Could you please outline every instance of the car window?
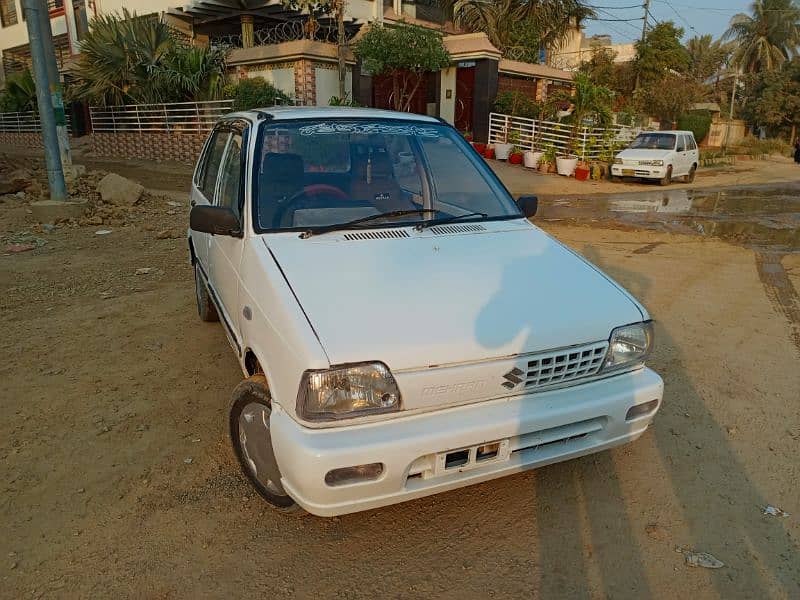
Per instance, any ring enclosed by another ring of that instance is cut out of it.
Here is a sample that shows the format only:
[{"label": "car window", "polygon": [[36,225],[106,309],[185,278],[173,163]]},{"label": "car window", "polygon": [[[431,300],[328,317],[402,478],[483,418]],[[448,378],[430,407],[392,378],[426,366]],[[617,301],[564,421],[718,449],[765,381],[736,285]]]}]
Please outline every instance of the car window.
[{"label": "car window", "polygon": [[229,131],[216,131],[209,147],[207,164],[204,167],[200,189],[209,202],[213,202],[216,184],[222,158],[230,133]]},{"label": "car window", "polygon": [[682,152],[686,151],[686,136],[684,135],[679,135],[678,138],[677,146],[676,151],[678,152]]},{"label": "car window", "polygon": [[467,160],[464,149],[452,139],[441,137],[428,139],[423,137],[420,142],[430,169],[430,173],[439,202],[447,205],[447,209],[456,208],[468,212],[493,213],[497,199],[493,198],[491,187],[478,169],[466,169],[462,167]]},{"label": "car window", "polygon": [[696,150],[697,148],[696,142],[694,136],[688,135],[687,136],[687,146],[688,150]]},{"label": "car window", "polygon": [[[442,124],[370,119],[341,119],[308,119],[263,124],[260,130],[254,156],[255,191],[253,200],[254,224],[257,231],[272,231],[336,225],[386,212],[407,211],[400,217],[385,217],[375,221],[376,226],[401,226],[426,220],[461,216],[474,212],[484,213],[486,217],[470,215],[466,220],[520,218],[516,204],[482,160],[476,159],[464,140],[453,128]],[[423,208],[430,212],[418,214]]]},{"label": "car window", "polygon": [[219,192],[216,199],[216,204],[232,209],[238,217],[241,217],[240,200],[242,187],[241,183],[244,172],[242,168],[242,135],[235,132],[231,135],[223,165],[220,171],[220,183]]},{"label": "car window", "polygon": [[676,142],[676,136],[671,134],[652,132],[639,134],[629,146],[632,149],[667,150],[674,150]]}]

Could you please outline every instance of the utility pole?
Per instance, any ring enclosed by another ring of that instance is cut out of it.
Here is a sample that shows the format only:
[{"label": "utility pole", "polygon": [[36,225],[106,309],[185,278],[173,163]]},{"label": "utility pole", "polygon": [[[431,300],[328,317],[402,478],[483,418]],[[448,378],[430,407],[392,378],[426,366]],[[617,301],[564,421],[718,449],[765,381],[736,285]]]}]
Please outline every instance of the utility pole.
[{"label": "utility pole", "polygon": [[739,69],[737,65],[736,68],[733,86],[731,93],[731,98],[729,115],[729,119],[727,124],[724,148],[728,147],[730,140],[731,131],[735,105],[736,93],[738,87],[739,75]]},{"label": "utility pole", "polygon": [[[646,42],[647,28],[649,19],[650,9],[650,4],[651,0],[645,0],[644,9],[644,15],[642,31],[641,40],[641,47],[643,51]],[[635,89],[638,90],[640,85],[640,72],[638,68],[637,69],[636,80],[635,85]]]},{"label": "utility pole", "polygon": [[49,82],[47,66],[47,61],[41,28],[41,12],[45,11],[45,17],[50,18],[43,0],[23,0],[29,39],[35,85],[43,139],[51,200],[64,202],[67,198],[67,193],[59,149],[56,119],[53,107],[53,102],[49,92]]},{"label": "utility pole", "polygon": [[345,6],[345,0],[336,0],[337,33],[338,59],[338,70],[339,98],[343,100],[347,97],[346,86],[346,36],[344,20]]},{"label": "utility pole", "polygon": [[47,72],[49,83],[48,87],[54,111],[60,155],[63,168],[70,169],[72,162],[63,97],[62,87],[57,65],[52,37],[52,30],[48,10],[39,10],[39,20],[42,37],[44,53],[47,65]]}]

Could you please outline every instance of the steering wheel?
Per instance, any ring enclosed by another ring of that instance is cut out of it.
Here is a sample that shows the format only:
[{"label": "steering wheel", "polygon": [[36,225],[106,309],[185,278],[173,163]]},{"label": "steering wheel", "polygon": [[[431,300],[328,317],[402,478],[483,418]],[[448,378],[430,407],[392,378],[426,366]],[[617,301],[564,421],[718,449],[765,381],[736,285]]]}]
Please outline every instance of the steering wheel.
[{"label": "steering wheel", "polygon": [[302,199],[306,198],[327,197],[342,200],[348,200],[347,194],[342,190],[336,186],[325,184],[312,184],[306,186],[286,200],[276,212],[274,219],[275,223],[281,224],[288,210],[292,208]]}]

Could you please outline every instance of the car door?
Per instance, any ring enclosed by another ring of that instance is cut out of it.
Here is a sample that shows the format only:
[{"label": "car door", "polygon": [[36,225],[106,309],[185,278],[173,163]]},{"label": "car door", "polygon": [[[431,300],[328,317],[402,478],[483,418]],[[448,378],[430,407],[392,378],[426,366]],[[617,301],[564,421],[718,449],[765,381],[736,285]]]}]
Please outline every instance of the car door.
[{"label": "car door", "polygon": [[[245,238],[225,235],[211,235],[209,248],[210,280],[225,322],[235,345],[240,349],[239,320],[239,271]],[[229,134],[224,154],[221,162],[214,200],[215,205],[229,208],[236,214],[241,224],[244,205],[245,177],[247,158],[246,143],[249,130],[246,122],[235,121],[227,123]]]},{"label": "car door", "polygon": [[677,134],[677,140],[673,172],[673,176],[680,176],[684,175],[688,172],[687,157],[687,142],[685,134]]},{"label": "car door", "polygon": [[694,135],[687,135],[687,171],[690,170],[693,165],[699,164],[699,152],[697,144]]},{"label": "car door", "polygon": [[[191,206],[200,205],[209,205],[213,203],[217,184],[219,170],[230,134],[229,129],[222,129],[217,127],[210,135],[194,175],[190,200]],[[209,271],[209,247],[211,234],[191,230],[191,238],[195,256],[207,278]]]}]

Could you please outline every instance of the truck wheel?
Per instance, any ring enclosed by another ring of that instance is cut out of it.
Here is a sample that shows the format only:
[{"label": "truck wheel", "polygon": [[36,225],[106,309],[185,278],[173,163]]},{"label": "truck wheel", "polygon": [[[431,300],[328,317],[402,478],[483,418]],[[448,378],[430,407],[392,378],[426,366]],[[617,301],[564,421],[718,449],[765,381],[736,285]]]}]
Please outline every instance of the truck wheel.
[{"label": "truck wheel", "polygon": [[668,166],[667,171],[665,175],[659,182],[661,186],[667,186],[671,184],[672,180],[672,165]]},{"label": "truck wheel", "polygon": [[241,382],[233,391],[229,420],[231,442],[237,459],[244,475],[262,497],[277,510],[289,514],[304,514],[305,512],[285,491],[281,484],[281,476],[272,446],[270,429],[271,397],[264,374],[256,374]]},{"label": "truck wheel", "polygon": [[198,314],[201,320],[207,322],[214,322],[219,321],[219,317],[215,305],[214,305],[202,276],[199,265],[196,262],[194,266],[195,272],[196,294],[196,299]]},{"label": "truck wheel", "polygon": [[694,165],[693,164],[689,172],[685,177],[684,181],[686,182],[684,183],[691,183],[694,181],[696,173],[696,166]]}]

